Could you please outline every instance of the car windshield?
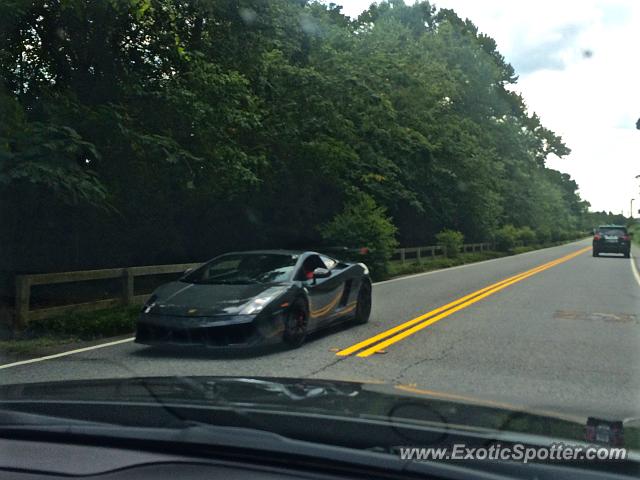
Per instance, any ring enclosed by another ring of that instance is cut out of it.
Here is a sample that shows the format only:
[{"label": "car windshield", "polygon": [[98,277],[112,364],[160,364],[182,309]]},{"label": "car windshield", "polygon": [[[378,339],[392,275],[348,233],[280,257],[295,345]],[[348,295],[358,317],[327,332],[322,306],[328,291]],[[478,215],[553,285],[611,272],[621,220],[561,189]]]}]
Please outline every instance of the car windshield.
[{"label": "car windshield", "polygon": [[193,272],[186,275],[182,280],[184,282],[198,284],[235,284],[258,283],[272,283],[286,281],[292,276],[294,268],[297,262],[297,255],[249,253],[245,254],[227,255],[212,260]]},{"label": "car windshield", "polygon": [[625,228],[617,227],[601,227],[599,230],[600,233],[604,235],[618,235],[618,236],[626,234],[626,230]]},{"label": "car windshield", "polygon": [[[369,434],[370,421],[393,422],[396,415],[423,428],[451,425],[428,446],[444,446],[466,427],[480,436],[497,427],[511,440],[591,442],[640,450],[640,0],[0,0],[0,445],[3,440],[3,407],[35,411],[58,413],[58,406],[31,405],[28,384],[39,383],[51,402],[73,396],[73,402],[113,402],[81,420],[127,425],[146,420],[146,402],[170,400],[164,415],[184,427],[186,418],[234,427],[258,426],[282,440],[295,428],[306,430],[307,439],[397,456],[397,447],[413,446],[412,436]],[[175,405],[197,395],[202,416],[189,416]],[[353,428],[339,428],[322,421],[338,412],[353,419]],[[262,424],[244,417],[275,408],[279,411]],[[382,438],[394,445],[366,444]],[[136,379],[119,391],[122,379]],[[159,390],[144,390],[149,379]],[[512,412],[527,412],[526,422]]]}]

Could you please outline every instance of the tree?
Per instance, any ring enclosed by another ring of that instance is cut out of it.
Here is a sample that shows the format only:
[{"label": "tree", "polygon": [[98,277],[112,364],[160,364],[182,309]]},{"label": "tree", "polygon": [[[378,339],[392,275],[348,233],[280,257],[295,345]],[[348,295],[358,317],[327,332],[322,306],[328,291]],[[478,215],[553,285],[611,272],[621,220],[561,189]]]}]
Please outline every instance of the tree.
[{"label": "tree", "polygon": [[[404,245],[432,244],[442,229],[458,230],[468,241],[487,241],[501,226],[529,227],[542,239],[549,237],[557,224],[580,229],[592,221],[571,177],[546,167],[547,156],[570,153],[560,137],[545,127],[510,87],[518,78],[498,50],[495,41],[449,9],[438,10],[427,1],[407,5],[399,0],[376,2],[353,21],[337,5],[305,1],[147,0],[88,2],[77,0],[7,0],[0,5],[0,211],[5,229],[0,233],[2,270],[13,272],[202,260],[229,249],[314,246],[324,239],[339,244],[376,243],[376,270],[382,270],[396,237]],[[22,219],[35,216],[48,219],[35,225]],[[345,225],[357,225],[358,238]],[[376,227],[368,233],[367,221]]]},{"label": "tree", "polygon": [[353,248],[366,248],[370,250],[370,266],[375,277],[380,278],[386,274],[386,266],[397,245],[395,238],[396,229],[391,220],[386,214],[385,209],[377,205],[371,197],[363,193],[355,191],[346,202],[344,209],[321,229],[323,239],[330,244],[345,246]]}]

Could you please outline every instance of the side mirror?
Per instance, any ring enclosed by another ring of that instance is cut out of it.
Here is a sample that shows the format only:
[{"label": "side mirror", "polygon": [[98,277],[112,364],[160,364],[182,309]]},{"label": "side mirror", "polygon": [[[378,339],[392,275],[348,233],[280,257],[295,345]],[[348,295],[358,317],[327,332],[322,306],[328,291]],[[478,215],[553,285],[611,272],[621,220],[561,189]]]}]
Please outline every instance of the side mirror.
[{"label": "side mirror", "polygon": [[313,274],[314,279],[325,278],[327,278],[331,276],[331,271],[325,268],[318,268],[314,269]]},{"label": "side mirror", "polygon": [[186,269],[182,275],[183,277],[193,272],[196,269],[193,267]]}]

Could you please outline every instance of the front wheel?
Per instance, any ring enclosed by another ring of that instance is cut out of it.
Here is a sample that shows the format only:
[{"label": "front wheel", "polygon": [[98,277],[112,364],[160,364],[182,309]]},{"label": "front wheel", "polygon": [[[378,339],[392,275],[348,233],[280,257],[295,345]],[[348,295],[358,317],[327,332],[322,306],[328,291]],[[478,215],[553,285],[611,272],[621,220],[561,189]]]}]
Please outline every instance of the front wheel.
[{"label": "front wheel", "polygon": [[283,338],[285,344],[292,348],[298,348],[303,344],[307,336],[308,318],[308,313],[305,301],[298,299],[289,308],[285,316],[285,328]]},{"label": "front wheel", "polygon": [[356,307],[355,319],[356,323],[360,324],[364,324],[368,322],[371,310],[371,304],[372,300],[371,293],[371,285],[369,281],[364,280],[361,285],[358,294],[357,302]]}]

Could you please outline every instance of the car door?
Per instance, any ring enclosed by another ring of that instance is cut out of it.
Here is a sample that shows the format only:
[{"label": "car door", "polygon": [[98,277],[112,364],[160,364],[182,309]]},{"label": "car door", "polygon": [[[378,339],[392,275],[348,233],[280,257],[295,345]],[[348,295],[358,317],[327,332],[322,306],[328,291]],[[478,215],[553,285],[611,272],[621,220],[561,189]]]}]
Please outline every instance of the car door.
[{"label": "car door", "polygon": [[329,321],[335,317],[335,312],[341,301],[344,288],[343,276],[338,273],[331,270],[323,261],[319,255],[313,254],[308,257],[304,262],[302,268],[303,272],[301,277],[304,279],[304,271],[312,271],[318,268],[328,269],[332,272],[330,276],[326,278],[317,278],[303,280],[308,293],[309,303],[309,314],[313,325],[319,325]]},{"label": "car door", "polygon": [[321,254],[320,257],[323,262],[332,273],[331,277],[339,287],[340,293],[340,298],[337,304],[332,305],[333,308],[328,320],[332,320],[337,317],[343,317],[353,312],[356,306],[355,298],[358,294],[353,289],[358,287],[354,284],[354,279],[353,270],[347,267],[346,269],[343,263],[340,269],[340,262],[333,258]]}]

